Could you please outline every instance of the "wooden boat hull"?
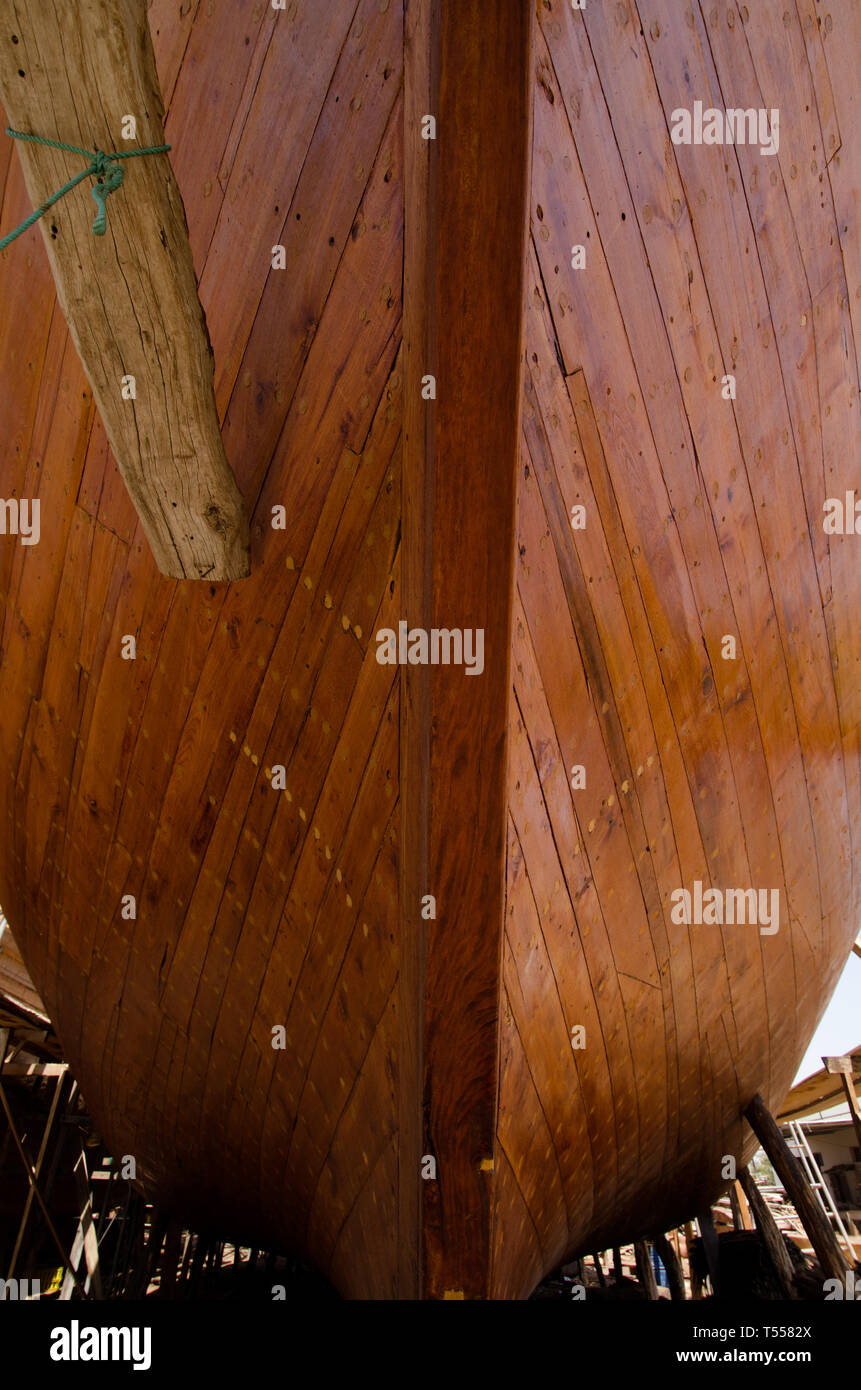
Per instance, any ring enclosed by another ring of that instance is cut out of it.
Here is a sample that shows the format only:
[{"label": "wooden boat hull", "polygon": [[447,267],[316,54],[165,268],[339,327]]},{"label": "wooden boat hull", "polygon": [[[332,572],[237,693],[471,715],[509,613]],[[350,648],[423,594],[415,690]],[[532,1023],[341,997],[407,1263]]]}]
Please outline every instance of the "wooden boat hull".
[{"label": "wooden boat hull", "polygon": [[[522,1297],[564,1257],[666,1229],[700,1211],[723,1188],[722,1157],[752,1151],[740,1112],[754,1093],[782,1100],[849,951],[860,902],[852,849],[859,808],[858,566],[852,537],[824,533],[821,508],[857,480],[859,191],[852,53],[861,22],[846,0],[827,34],[754,3],[744,27],[724,1],[686,21],[669,0],[576,11],[556,0],[531,8],[354,3],[185,15],[156,0],[149,12],[172,149],[213,349],[225,447],[251,518],[252,576],[232,585],[173,582],[158,574],[118,474],[56,299],[38,230],[0,256],[0,391],[3,495],[41,498],[42,539],[30,549],[3,537],[0,899],[99,1127],[161,1207],[197,1226],[303,1254],[349,1297]],[[672,146],[668,116],[693,93],[714,104],[781,108],[781,156],[771,161],[752,149]],[[376,633],[409,624],[485,631],[485,670],[380,664]],[[675,891],[778,889],[780,928],[674,921]],[[30,211],[16,159],[4,140],[2,232]],[[438,148],[416,136],[426,110],[439,113]],[[271,244],[286,246],[288,274],[269,269]],[[429,360],[436,366],[436,403],[421,394]],[[470,76],[508,93],[504,112]],[[123,635],[136,635],[136,660],[121,659]]]}]

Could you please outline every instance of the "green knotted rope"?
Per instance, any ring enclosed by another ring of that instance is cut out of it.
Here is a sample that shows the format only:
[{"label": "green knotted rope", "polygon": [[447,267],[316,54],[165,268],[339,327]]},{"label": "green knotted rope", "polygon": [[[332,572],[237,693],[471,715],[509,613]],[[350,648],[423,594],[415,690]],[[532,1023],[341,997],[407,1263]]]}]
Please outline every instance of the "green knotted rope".
[{"label": "green knotted rope", "polygon": [[123,183],[123,168],[117,161],[143,155],[163,153],[170,150],[170,145],[163,145],[107,154],[99,150],[93,151],[56,141],[6,128],[6,134],[10,137],[81,155],[90,161],[86,169],[63,186],[8,235],[0,240],[0,252],[40,218],[45,212],[89,175],[95,176],[98,180],[91,191],[99,210],[93,223],[92,231],[96,235],[104,235],[106,230],[106,198]]}]

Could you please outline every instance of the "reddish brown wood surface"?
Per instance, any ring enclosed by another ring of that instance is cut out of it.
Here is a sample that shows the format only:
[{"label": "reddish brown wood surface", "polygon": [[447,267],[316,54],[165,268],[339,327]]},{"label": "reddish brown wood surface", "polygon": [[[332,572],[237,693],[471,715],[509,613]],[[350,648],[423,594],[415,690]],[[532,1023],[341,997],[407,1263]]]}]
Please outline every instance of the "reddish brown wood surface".
[{"label": "reddish brown wood surface", "polygon": [[437,394],[429,440],[432,497],[417,543],[431,547],[432,627],[484,630],[484,671],[470,677],[462,666],[437,666],[430,673],[430,717],[428,889],[437,899],[436,920],[428,924],[424,1010],[424,1151],[437,1157],[437,1183],[423,1185],[424,1296],[482,1298],[490,1295],[490,1247],[498,1054],[498,995],[504,888],[506,748],[516,449],[520,411],[520,333],[529,139],[528,75],[531,57],[529,12],[516,0],[490,9],[479,0],[440,9],[436,188],[428,206],[431,309]]},{"label": "reddish brown wood surface", "polygon": [[[517,526],[518,588],[515,616],[503,1065],[498,1134],[523,1205],[499,1194],[494,1284],[520,1295],[558,1258],[671,1226],[720,1190],[720,1155],[748,1153],[740,1113],[759,1086],[774,1104],[781,1101],[850,946],[859,893],[851,858],[858,797],[857,566],[853,537],[824,534],[822,502],[851,488],[857,473],[857,365],[841,243],[851,252],[858,226],[840,215],[822,170],[837,166],[844,208],[856,190],[837,133],[854,100],[835,80],[860,32],[850,5],[832,5],[829,28],[769,5],[691,7],[648,0],[575,12],[558,0],[539,7],[531,216],[532,262],[527,289],[525,419]],[[703,105],[780,108],[780,158],[764,158],[748,147],[674,146],[667,137],[672,109]],[[669,894],[697,879],[715,886],[779,886],[782,919],[778,934],[760,937],[756,926],[674,925]],[[721,399],[723,373],[737,374],[737,399]],[[721,658],[723,634],[737,637],[738,659]],[[586,505],[586,529],[571,529],[571,507]],[[572,268],[572,245],[586,246],[586,270]],[[586,766],[586,788],[571,788],[573,765]],[[571,1049],[570,1030],[585,1026],[586,1047]]]},{"label": "reddish brown wood surface", "polygon": [[[29,550],[4,537],[3,730],[3,904],[21,923],[22,939],[70,1058],[117,1151],[137,1154],[139,1175],[169,1206],[209,1223],[216,1214],[306,1252],[345,1289],[393,1297],[396,1229],[388,1218],[397,1194],[398,673],[375,662],[374,630],[399,614],[403,39],[401,6],[367,1],[273,19],[268,5],[197,11],[180,45],[173,8],[152,31],[160,65],[177,68],[166,136],[183,133],[177,164],[215,356],[226,443],[252,506],[256,574],[246,584],[195,591],[160,578],[139,535],[58,309],[37,230],[0,258],[4,494],[41,496],[42,540]],[[3,140],[3,232],[29,211],[18,169]],[[271,246],[281,238],[289,250],[288,271],[271,271]],[[211,73],[230,74],[224,97],[211,112]],[[137,660],[120,659],[120,637],[137,634]],[[286,765],[286,791],[271,789],[271,765]],[[137,919],[121,918],[121,895],[136,895]],[[273,505],[286,506],[287,531],[270,528]],[[287,1027],[287,1049],[271,1049],[271,1028]],[[280,96],[288,75],[293,94],[289,117]],[[273,111],[284,135],[273,144]]]},{"label": "reddish brown wood surface", "polygon": [[[861,20],[847,0],[833,0],[831,27],[807,24],[817,6],[698,9],[657,0],[573,10],[561,0],[542,0],[530,55],[526,8],[346,0],[330,6],[152,4],[149,18],[214,361],[225,448],[252,514],[252,578],[198,590],[158,576],[121,483],[57,303],[38,231],[0,255],[0,493],[42,500],[40,544],[0,536],[0,900],[100,1128],[166,1210],[261,1246],[297,1250],[352,1297],[523,1297],[559,1260],[665,1230],[701,1211],[722,1188],[721,1155],[750,1153],[740,1112],[756,1092],[779,1104],[847,955],[861,904],[851,856],[859,822],[858,537],[824,535],[821,503],[857,484],[859,193],[854,70]],[[669,113],[694,99],[782,109],[779,158],[739,148],[672,146]],[[670,893],[694,882],[780,888],[780,931],[673,924]],[[415,625],[485,629],[485,671],[379,665],[374,634],[404,618]],[[30,211],[18,162],[0,139],[0,237]],[[519,211],[534,102],[530,219]],[[416,122],[435,107],[437,148],[417,144]],[[520,310],[521,233],[528,228],[524,310]],[[421,1181],[421,1154],[437,1157],[437,1181]],[[723,373],[737,375],[737,400],[720,399]],[[272,244],[286,245],[288,270],[271,270]],[[437,401],[420,399],[424,374],[437,376]],[[120,658],[125,633],[137,634],[137,660]],[[436,920],[421,919],[421,894],[436,896]],[[571,268],[571,245],[583,243],[588,268]],[[287,530],[271,529],[274,505],[286,506]]]}]

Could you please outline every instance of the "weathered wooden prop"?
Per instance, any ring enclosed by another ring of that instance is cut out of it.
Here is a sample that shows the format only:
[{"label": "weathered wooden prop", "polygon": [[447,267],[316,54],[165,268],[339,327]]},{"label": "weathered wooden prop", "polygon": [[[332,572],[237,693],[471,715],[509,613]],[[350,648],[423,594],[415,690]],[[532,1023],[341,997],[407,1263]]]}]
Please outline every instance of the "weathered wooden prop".
[{"label": "weathered wooden prop", "polygon": [[658,1234],[653,1237],[653,1243],[667,1273],[672,1301],[686,1301],[684,1277],[680,1260],[671,1240],[664,1234]]},{"label": "weathered wooden prop", "polygon": [[739,1170],[739,1183],[753,1213],[757,1231],[784,1297],[791,1300],[797,1297],[794,1287],[794,1277],[792,1265],[785,1243],[769,1207],[748,1167],[744,1167]]},{"label": "weathered wooden prop", "polygon": [[697,1219],[701,1240],[713,1293],[718,1297],[723,1296],[722,1277],[719,1240],[710,1207],[698,1214]]},{"label": "weathered wooden prop", "polygon": [[[182,200],[166,154],[123,161],[123,186],[110,197],[100,191],[100,219],[106,215],[106,234],[93,235],[93,200],[85,180],[40,220],[60,302],[90,384],[118,465],[160,570],[170,577],[234,581],[249,573],[248,526],[243,502],[224,451],[214,399],[212,352],[197,289]],[[123,146],[123,131],[134,129],[136,145],[164,145],[163,106],[143,0],[72,0],[57,6],[0,0],[0,94],[12,129],[108,154]],[[37,207],[81,170],[81,156],[36,143],[16,141],[30,196]],[[108,164],[95,192],[111,187],[121,166]],[[8,251],[24,261],[24,246]]]},{"label": "weathered wooden prop", "polygon": [[830,1224],[805,1177],[801,1165],[790,1150],[780,1130],[760,1095],[756,1094],[745,1110],[745,1116],[772,1164],[798,1214],[826,1277],[843,1280],[849,1267]]},{"label": "weathered wooden prop", "polygon": [[685,1252],[688,1265],[691,1294],[691,1300],[699,1300],[703,1298],[703,1282],[697,1269],[695,1269],[692,1253],[695,1237],[693,1223],[689,1222],[684,1225],[685,1245]]},{"label": "weathered wooden prop", "polygon": [[636,1240],[634,1246],[635,1260],[638,1278],[649,1300],[658,1300],[657,1282],[647,1242],[643,1240]]},{"label": "weathered wooden prop", "polygon": [[733,1223],[734,1230],[740,1230],[745,1229],[737,1193],[733,1184],[731,1185],[728,1193]]},{"label": "weathered wooden prop", "polygon": [[740,1182],[737,1178],[730,1188],[731,1195],[734,1199],[733,1208],[734,1218],[737,1213],[736,1229],[751,1230],[752,1226],[750,1211],[745,1193]]}]

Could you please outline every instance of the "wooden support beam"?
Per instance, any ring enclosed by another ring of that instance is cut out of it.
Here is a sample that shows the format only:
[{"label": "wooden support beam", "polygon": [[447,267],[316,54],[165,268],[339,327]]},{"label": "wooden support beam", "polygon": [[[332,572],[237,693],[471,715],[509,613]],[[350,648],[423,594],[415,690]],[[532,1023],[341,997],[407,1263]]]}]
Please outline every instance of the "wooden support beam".
[{"label": "wooden support beam", "polygon": [[600,1287],[604,1287],[606,1282],[600,1255],[597,1251],[592,1256]]},{"label": "wooden support beam", "polygon": [[754,1177],[746,1167],[739,1171],[739,1183],[753,1213],[757,1231],[784,1297],[788,1299],[796,1299],[793,1269],[784,1241],[766,1201],[759,1189]]},{"label": "wooden support beam", "polygon": [[171,1217],[167,1224],[167,1230],[161,1269],[159,1297],[165,1299],[170,1299],[174,1296],[177,1280],[177,1274],[183,1230],[181,1221]]},{"label": "wooden support beam", "polygon": [[179,1278],[180,1293],[183,1298],[187,1298],[189,1294],[189,1284],[191,1265],[195,1242],[194,1235],[190,1232],[186,1232]]},{"label": "wooden support beam", "polygon": [[613,1271],[615,1282],[620,1283],[624,1277],[624,1271],[621,1256],[621,1251],[619,1247],[613,1247]]},{"label": "wooden support beam", "polygon": [[[249,573],[248,526],[243,503],[223,448],[214,397],[212,352],[197,289],[182,200],[166,153],[122,160],[123,184],[107,198],[106,234],[93,235],[95,208],[89,177],[57,203],[39,222],[63,309],[121,473],[161,572],[172,577],[232,581]],[[164,144],[163,107],[143,0],[66,0],[62,5],[23,5],[17,0],[0,0],[0,94],[12,129],[105,153]],[[37,207],[87,166],[81,156],[15,140],[31,199]],[[14,242],[4,254],[20,256],[24,275],[26,241]],[[136,138],[123,139],[124,117],[135,117]]]},{"label": "wooden support beam", "polygon": [[823,1057],[823,1063],[827,1071],[831,1074],[839,1074],[853,1123],[859,1146],[861,1146],[861,1108],[855,1088],[853,1076],[853,1057],[844,1055],[839,1057]]},{"label": "wooden support beam", "polygon": [[747,1198],[741,1182],[737,1179],[733,1184],[731,1191],[734,1196],[739,1215],[740,1223],[739,1229],[748,1230],[752,1229],[752,1221]]},{"label": "wooden support beam", "polygon": [[61,1077],[67,1069],[66,1064],[62,1063],[41,1063],[21,1064],[11,1063],[4,1068],[4,1076],[9,1079],[29,1077]]},{"label": "wooden support beam", "polygon": [[639,1240],[634,1242],[634,1250],[638,1279],[646,1293],[649,1300],[657,1300],[658,1296],[655,1274],[646,1241]]},{"label": "wooden support beam", "polygon": [[672,1300],[677,1301],[686,1301],[685,1285],[683,1273],[679,1258],[670,1240],[664,1234],[654,1235],[653,1242],[656,1250],[667,1272],[669,1286]]},{"label": "wooden support beam", "polygon": [[710,1207],[697,1216],[698,1223],[713,1293],[718,1297],[723,1297],[718,1238],[711,1211]]},{"label": "wooden support beam", "polygon": [[196,1238],[191,1268],[189,1284],[189,1297],[195,1299],[199,1294],[204,1263],[206,1257],[208,1253],[208,1241],[198,1233]]},{"label": "wooden support beam", "polygon": [[[65,1081],[65,1067],[57,1078],[46,1123],[33,1172],[35,1180],[38,1182]],[[34,1189],[32,1184],[29,1188],[21,1220],[7,1271],[7,1280],[13,1277],[28,1221],[34,1197]]]},{"label": "wooden support beam", "polygon": [[157,1270],[169,1224],[167,1213],[160,1208],[153,1208],[151,1219],[150,1233],[146,1258],[144,1263],[145,1275],[142,1293],[138,1296],[146,1297],[147,1292]]},{"label": "wooden support beam", "polygon": [[695,1269],[692,1254],[692,1250],[695,1238],[692,1223],[688,1222],[684,1227],[686,1256],[688,1262],[689,1278],[692,1300],[700,1300],[703,1296],[703,1287],[701,1278]]},{"label": "wooden support beam", "polygon": [[743,1113],[760,1142],[796,1209],[826,1277],[843,1279],[849,1267],[830,1224],[809,1185],[799,1162],[790,1151],[776,1123],[764,1103],[758,1092]]},{"label": "wooden support beam", "polygon": [[[25,1169],[31,1188],[40,1207],[65,1269],[69,1271],[73,1281],[84,1297],[84,1290],[71,1264],[46,1205],[18,1134],[3,1086],[0,1083],[0,1106],[4,1111],[12,1138]],[[2,1064],[2,1056],[6,1040],[1,1034],[7,1030],[0,1030],[0,1064]]]},{"label": "wooden support beam", "polygon": [[[86,1268],[84,1287],[86,1293],[92,1292],[93,1298],[102,1299],[101,1273],[99,1266],[99,1253],[93,1216],[89,1177],[85,1147],[82,1139],[74,1169],[78,1206],[80,1213],[77,1230],[70,1257],[70,1264],[76,1272],[80,1270],[82,1258]],[[59,1301],[71,1301],[74,1284],[70,1271],[66,1272],[60,1291]]]},{"label": "wooden support beam", "polygon": [[734,1183],[729,1188],[728,1194],[733,1222],[733,1227],[736,1231],[745,1229],[737,1192]]},{"label": "wooden support beam", "polygon": [[[530,158],[533,5],[517,0],[461,0],[456,4],[412,0],[407,9],[405,164],[405,398],[402,565],[404,617],[412,626],[482,632],[484,670],[470,678],[464,666],[406,667],[402,683],[402,918],[401,1042],[408,1070],[398,1078],[410,1112],[401,1114],[401,1250],[409,1246],[418,1187],[421,1203],[422,1270],[401,1261],[401,1296],[487,1298],[490,1286],[492,1192],[495,1179],[499,986],[504,906],[506,775],[515,502],[521,411],[523,294]],[[436,1180],[420,1181],[421,1154],[436,1158]],[[435,897],[436,918],[423,921],[420,897]]]}]

